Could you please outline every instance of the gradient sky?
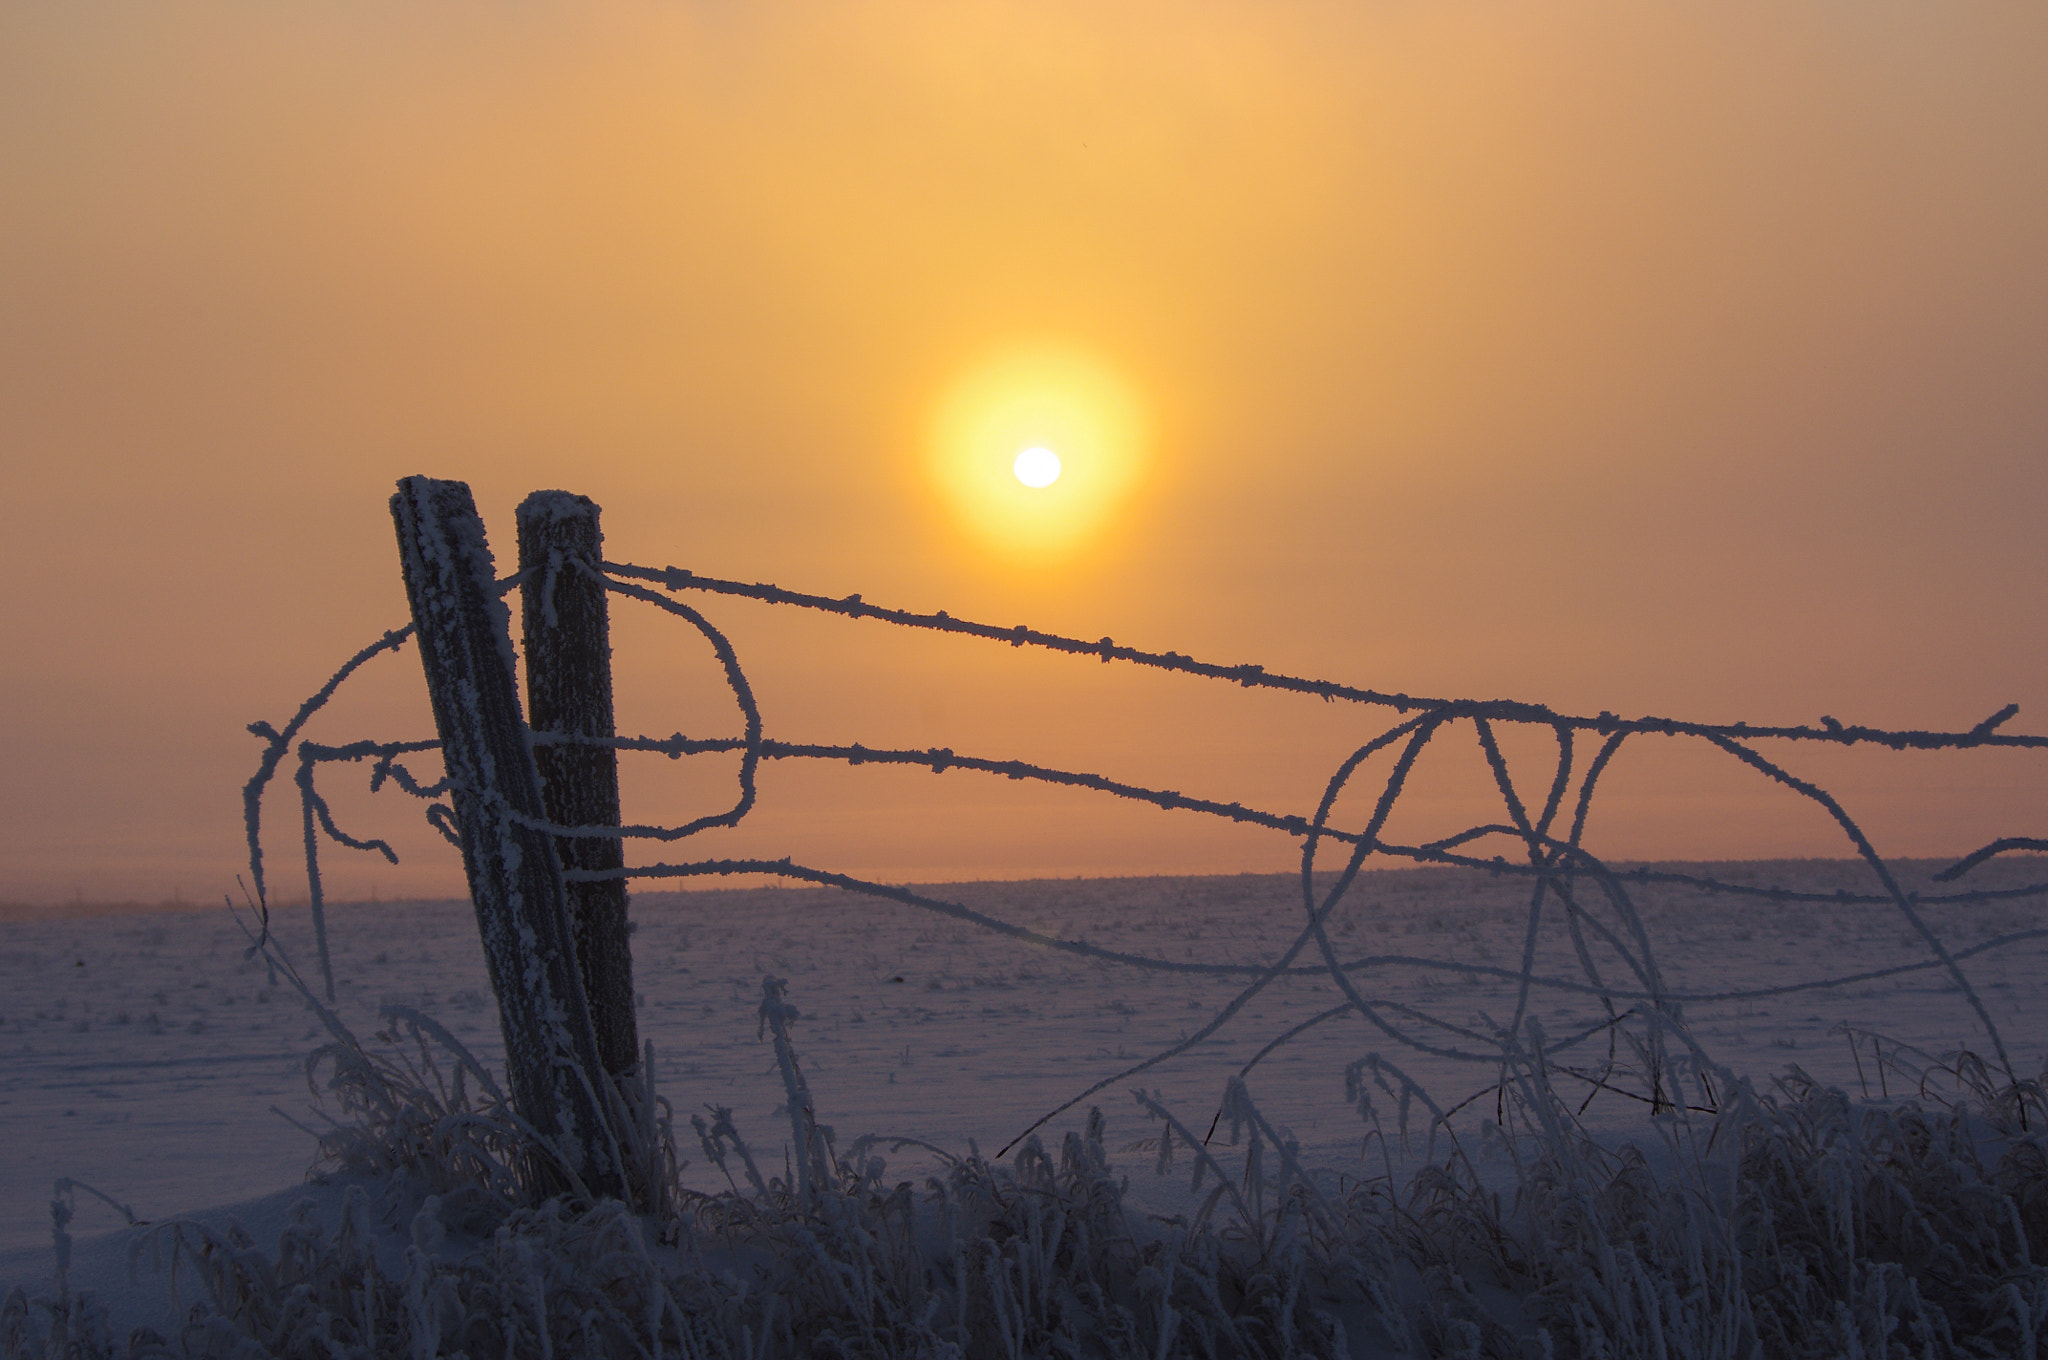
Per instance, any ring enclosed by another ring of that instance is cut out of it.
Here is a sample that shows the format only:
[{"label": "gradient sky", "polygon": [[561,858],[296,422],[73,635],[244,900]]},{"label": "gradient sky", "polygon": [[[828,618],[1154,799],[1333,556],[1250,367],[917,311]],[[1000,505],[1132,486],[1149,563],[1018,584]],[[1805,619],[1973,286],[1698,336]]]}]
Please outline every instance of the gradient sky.
[{"label": "gradient sky", "polygon": [[[0,900],[216,898],[239,868],[239,788],[259,752],[244,724],[284,718],[346,655],[406,617],[386,499],[403,474],[468,480],[508,561],[512,507],[532,488],[567,487],[602,503],[612,556],[1440,696],[1525,698],[1575,712],[1960,728],[2018,700],[2013,730],[2048,731],[2048,11],[2033,3],[1439,3],[287,4],[11,3],[0,9],[0,433],[11,510],[0,538]],[[1311,811],[1326,775],[1382,715],[972,643],[714,601],[760,690],[770,735],[1022,756],[1286,811]],[[757,822],[702,843],[901,879],[1289,867],[1286,839],[976,776],[772,767]],[[1040,553],[979,529],[934,469],[933,432],[987,371],[1057,355],[1125,482],[1096,519]],[[1999,835],[2048,835],[2048,759],[1799,751],[1788,758],[1842,793],[1887,854],[1956,854]],[[1611,857],[1845,853],[1825,821],[1714,761],[1651,740],[1617,766],[1590,841]],[[619,614],[620,721],[630,730],[720,735],[735,727],[700,643]],[[405,804],[336,795],[351,830],[400,833],[402,867],[336,853],[337,893],[450,891],[460,871]],[[429,735],[416,658],[382,659],[315,736]],[[1445,738],[1404,814],[1419,838],[1486,817],[1470,733]],[[727,765],[629,767],[629,815],[677,819],[721,796]],[[279,800],[273,854],[289,859],[297,812]]]}]

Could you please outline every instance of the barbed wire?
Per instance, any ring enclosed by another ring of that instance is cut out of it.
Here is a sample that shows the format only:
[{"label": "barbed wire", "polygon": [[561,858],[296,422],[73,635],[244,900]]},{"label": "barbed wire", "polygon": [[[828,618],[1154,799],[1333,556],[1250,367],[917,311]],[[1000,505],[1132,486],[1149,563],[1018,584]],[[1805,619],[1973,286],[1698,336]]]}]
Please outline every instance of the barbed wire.
[{"label": "barbed wire", "polygon": [[[1675,1044],[1697,1067],[1709,1061],[1678,1017],[1682,1004],[1762,999],[1932,971],[1945,972],[1972,1010],[2009,1078],[2014,1070],[2003,1037],[1961,964],[1987,952],[2048,936],[2048,930],[2017,931],[1954,950],[1928,923],[1923,907],[2048,896],[2048,882],[1930,893],[1908,891],[1838,799],[1750,746],[1757,740],[1878,745],[1901,751],[2048,747],[2048,737],[2000,732],[2018,708],[2012,703],[1965,731],[1890,730],[1823,719],[1818,727],[1568,715],[1530,702],[1423,698],[1119,645],[868,604],[857,595],[836,599],[665,568],[551,559],[547,581],[569,569],[682,620],[710,643],[743,724],[740,737],[582,737],[530,732],[534,745],[577,743],[678,758],[711,754],[740,756],[732,805],[673,826],[563,827],[497,805],[497,817],[550,835],[677,843],[714,827],[736,827],[756,805],[761,761],[808,760],[966,772],[1070,787],[1277,832],[1299,840],[1304,923],[1272,963],[1184,962],[1050,934],[922,892],[777,858],[722,858],[565,872],[567,882],[768,876],[901,903],[1021,942],[1120,967],[1243,980],[1243,987],[1197,1031],[1077,1093],[1032,1126],[1207,1041],[1278,979],[1327,976],[1344,1000],[1269,1042],[1244,1070],[1307,1029],[1353,1013],[1392,1042],[1442,1060],[1497,1064],[1528,1050],[1522,1034],[1536,993],[1597,998],[1605,1018],[1533,1049],[1546,1061],[1606,1032],[1610,1048],[1604,1069],[1568,1069],[1595,1089],[1613,1089],[1617,1030],[1640,1020],[1652,1104],[1670,1104]],[[928,749],[784,741],[766,736],[758,703],[732,642],[697,608],[669,596],[687,589],[1081,656],[1396,711],[1400,719],[1354,750],[1330,776],[1314,815],[1278,812],[1031,762]],[[1582,845],[1598,782],[1627,739],[1648,734],[1696,738],[1828,813],[1882,890],[1821,892],[1656,868],[1608,866]],[[1694,993],[1665,986],[1648,929],[1629,891],[1630,884],[1674,886],[1775,902],[1892,906],[1929,957],[1876,970],[1765,987]],[[1530,892],[1518,967],[1390,953],[1340,960],[1326,925],[1374,855],[1525,880]],[[314,743],[297,744],[303,844],[321,969],[332,997],[319,852],[320,838],[398,862],[390,842],[341,830],[315,781],[320,765],[371,762],[371,792],[388,784],[428,803],[426,818],[444,838],[457,843],[448,780],[422,781],[400,759],[439,750],[438,741]],[[1446,728],[1470,723],[1508,817],[1418,845],[1389,842],[1381,834],[1425,748]],[[1424,968],[1516,986],[1512,1017],[1488,1032],[1361,990],[1356,979],[1384,968]],[[298,734],[350,676],[375,656],[400,649],[411,627],[392,631],[354,656],[280,728],[250,724],[267,745],[243,796],[252,878],[269,927],[260,835],[261,797]],[[1539,807],[1523,799],[1493,727],[1499,722],[1548,729],[1558,749]],[[1330,824],[1337,802],[1372,756],[1399,747],[1363,830]],[[1537,971],[1545,909],[1559,910],[1582,979]],[[1933,875],[1950,883],[2007,852],[2048,850],[2048,840],[2004,836]],[[1520,859],[1465,853],[1463,848],[1499,836],[1519,845]],[[1573,795],[1577,734],[1602,738]],[[1345,848],[1344,866],[1333,873],[1316,868],[1323,841]],[[1628,981],[1608,977],[1595,952],[1603,950]],[[1569,830],[1551,834],[1570,802]]]},{"label": "barbed wire", "polygon": [[1898,730],[1844,724],[1824,715],[1819,727],[1800,725],[1711,724],[1655,717],[1623,719],[1605,711],[1594,717],[1564,715],[1542,705],[1518,701],[1427,698],[1272,672],[1257,664],[1219,665],[1174,652],[1153,652],[1117,644],[1108,636],[1092,642],[1017,625],[1009,628],[954,618],[942,609],[928,615],[865,603],[859,593],[838,599],[789,590],[772,584],[742,582],[700,575],[674,566],[659,569],[605,561],[601,572],[615,578],[655,582],[672,591],[695,590],[918,628],[1127,663],[1234,683],[1249,688],[1267,688],[1395,709],[1402,714],[1417,709],[1609,733],[1747,737],[1828,742],[1849,745],[1867,741],[1896,749],[1948,749],[1985,745],[2048,748],[2048,736],[2003,734],[1996,730],[2019,712],[2019,705],[2011,702],[1965,732]]}]

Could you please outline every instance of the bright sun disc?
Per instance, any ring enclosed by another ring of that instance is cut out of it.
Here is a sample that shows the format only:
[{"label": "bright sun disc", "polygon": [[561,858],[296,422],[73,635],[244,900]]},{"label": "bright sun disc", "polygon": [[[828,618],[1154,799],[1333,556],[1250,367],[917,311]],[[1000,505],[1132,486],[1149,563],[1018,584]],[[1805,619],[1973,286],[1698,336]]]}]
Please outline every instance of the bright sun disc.
[{"label": "bright sun disc", "polygon": [[1060,459],[1052,450],[1042,447],[1031,447],[1019,453],[1013,463],[1013,472],[1018,481],[1029,487],[1036,489],[1049,486],[1059,478],[1062,469]]}]

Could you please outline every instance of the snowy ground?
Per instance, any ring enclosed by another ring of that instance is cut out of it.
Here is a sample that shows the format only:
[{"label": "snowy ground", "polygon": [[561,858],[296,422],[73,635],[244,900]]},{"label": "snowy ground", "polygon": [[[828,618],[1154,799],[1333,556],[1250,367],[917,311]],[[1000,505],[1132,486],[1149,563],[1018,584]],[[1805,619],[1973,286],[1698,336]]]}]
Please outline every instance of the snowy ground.
[{"label": "snowy ground", "polygon": [[[805,1018],[795,1035],[822,1116],[845,1139],[868,1130],[992,1152],[1050,1108],[1205,1024],[1243,985],[1237,980],[1133,971],[1000,938],[908,907],[821,890],[757,889],[635,896],[636,962],[642,1032],[657,1048],[657,1086],[681,1111],[730,1105],[741,1130],[771,1150],[786,1132],[769,1047],[755,1037],[762,976],[782,976]],[[321,1032],[294,994],[242,951],[243,935],[222,911],[0,921],[0,1285],[48,1286],[49,1194],[56,1177],[84,1180],[148,1219],[271,1196],[305,1179],[311,1139],[274,1110],[319,1123],[304,1071]],[[933,892],[1048,933],[1188,961],[1266,963],[1291,940],[1301,919],[1298,879],[1282,876],[963,884]],[[1686,993],[1763,987],[1921,962],[1929,952],[1893,907],[1788,904],[1649,888],[1635,890],[1667,986]],[[1762,1080],[1794,1063],[1855,1093],[1860,1077],[1842,1023],[1936,1052],[1990,1047],[1962,994],[1945,972],[1926,970],[1814,992],[1684,1007],[1695,1035],[1720,1062]],[[340,1014],[366,1035],[388,1001],[423,1008],[495,1064],[498,1027],[467,902],[348,904],[329,909]],[[1389,870],[1365,876],[1331,921],[1341,956],[1400,955],[1517,967],[1526,923],[1526,887],[1517,880],[1439,870]],[[1446,1105],[1487,1085],[1487,1070],[1409,1053],[1350,1014],[1300,1034],[1250,1074],[1252,1095],[1324,1167],[1360,1168],[1362,1122],[1345,1098],[1344,1066],[1376,1050],[1402,1064]],[[1273,1039],[1339,1000],[1328,977],[1277,982],[1194,1051],[1095,1096],[1110,1118],[1110,1146],[1128,1148],[1151,1132],[1126,1090],[1142,1081],[1192,1124],[1206,1124],[1225,1079]],[[2048,1045],[2048,940],[2027,940],[1964,963],[2024,1076],[2040,1072]],[[1359,974],[1363,992],[1477,1028],[1514,1014],[1514,983],[1471,979],[1442,967],[1399,964]],[[1924,910],[1951,949],[2042,924],[2038,898]],[[1860,865],[1816,862],[1714,866],[1720,876],[1825,891],[1870,888]],[[1534,1005],[1553,1037],[1600,1016],[1597,1001],[1540,995]],[[1539,941],[1538,974],[1578,975],[1553,913]],[[1603,1095],[1587,1118],[1619,1136],[1640,1125],[1642,1106]],[[280,916],[279,938],[311,975],[311,930],[302,912]],[[1973,874],[1971,887],[2030,881],[2044,867],[2029,856]],[[82,1199],[73,1231],[86,1236],[118,1226],[112,1210]],[[1133,1190],[1144,1191],[1147,1158],[1132,1150]]]}]

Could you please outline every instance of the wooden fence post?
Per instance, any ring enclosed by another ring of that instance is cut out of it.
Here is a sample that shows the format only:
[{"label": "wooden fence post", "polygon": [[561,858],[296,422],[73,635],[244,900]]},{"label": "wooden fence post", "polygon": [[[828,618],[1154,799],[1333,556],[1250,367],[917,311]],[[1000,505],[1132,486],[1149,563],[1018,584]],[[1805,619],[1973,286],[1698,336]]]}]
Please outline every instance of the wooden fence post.
[{"label": "wooden fence post", "polygon": [[[518,539],[529,724],[533,732],[608,739],[615,735],[606,590],[602,583],[570,563],[579,559],[594,568],[602,559],[600,508],[588,498],[561,491],[535,491],[517,509]],[[634,1072],[639,1058],[625,881],[614,879],[566,884],[571,930],[601,1061],[607,1071],[620,1078]],[[548,819],[558,826],[617,827],[621,822],[616,749],[602,745],[536,744],[533,750]],[[565,869],[604,871],[623,867],[623,843],[615,838],[557,837],[556,852]]]},{"label": "wooden fence post", "polygon": [[[530,825],[545,818],[537,778],[519,709],[506,605],[500,599],[485,531],[466,483],[409,476],[391,500],[404,577],[454,805],[462,852],[488,969],[498,999],[511,1095],[518,1112],[553,1147],[593,1194],[627,1197],[620,1137],[609,1114],[603,1074],[573,951],[561,872],[551,837]],[[547,1190],[545,1164],[537,1159],[533,1171]]]}]

